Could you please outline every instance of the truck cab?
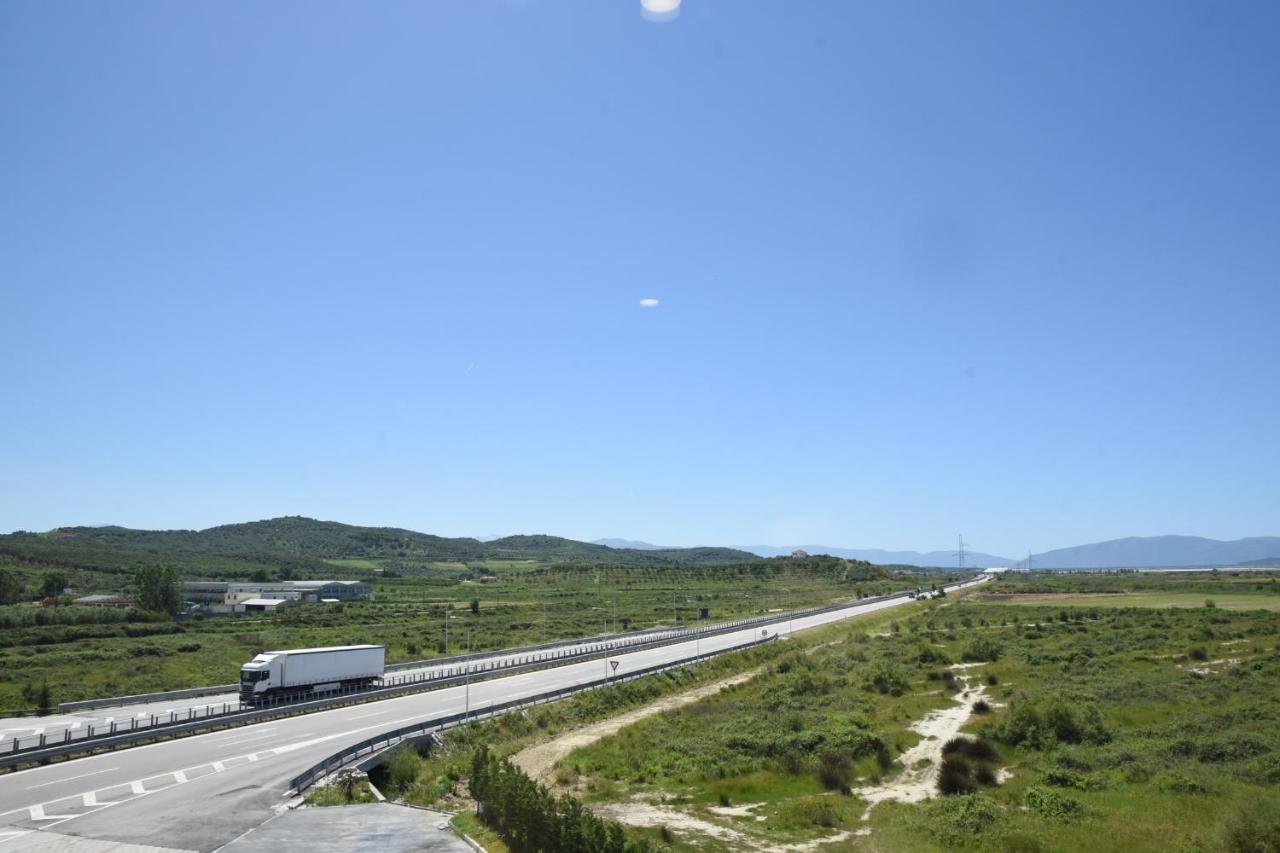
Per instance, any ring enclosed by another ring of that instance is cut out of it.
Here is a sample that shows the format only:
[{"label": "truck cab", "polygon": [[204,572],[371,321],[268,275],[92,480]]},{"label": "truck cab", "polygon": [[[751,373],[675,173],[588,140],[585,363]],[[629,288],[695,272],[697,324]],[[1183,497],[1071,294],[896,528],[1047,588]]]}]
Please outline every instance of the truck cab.
[{"label": "truck cab", "polygon": [[268,654],[259,654],[254,659],[242,666],[240,673],[240,698],[242,703],[249,704],[254,704],[255,698],[260,697],[272,689],[279,686],[279,666],[277,665],[277,676],[273,683],[271,665],[275,656]]}]

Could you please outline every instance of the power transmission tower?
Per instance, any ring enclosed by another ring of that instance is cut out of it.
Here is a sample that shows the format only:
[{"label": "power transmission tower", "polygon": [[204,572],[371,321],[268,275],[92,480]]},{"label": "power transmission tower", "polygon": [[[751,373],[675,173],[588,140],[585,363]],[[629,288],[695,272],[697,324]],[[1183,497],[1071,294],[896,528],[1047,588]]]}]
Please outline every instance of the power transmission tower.
[{"label": "power transmission tower", "polygon": [[966,544],[961,533],[958,538],[958,551],[955,553],[958,558],[958,567],[960,571],[964,572],[965,562],[965,550]]}]

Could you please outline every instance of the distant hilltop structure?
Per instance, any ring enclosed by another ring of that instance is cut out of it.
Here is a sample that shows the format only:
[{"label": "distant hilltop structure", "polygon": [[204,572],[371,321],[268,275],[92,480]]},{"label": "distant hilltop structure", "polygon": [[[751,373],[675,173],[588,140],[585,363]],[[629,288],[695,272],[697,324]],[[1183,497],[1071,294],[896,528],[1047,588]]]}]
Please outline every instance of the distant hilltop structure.
[{"label": "distant hilltop structure", "polygon": [[809,553],[802,549],[796,549],[792,551],[790,556],[794,558],[806,558],[810,556]]}]

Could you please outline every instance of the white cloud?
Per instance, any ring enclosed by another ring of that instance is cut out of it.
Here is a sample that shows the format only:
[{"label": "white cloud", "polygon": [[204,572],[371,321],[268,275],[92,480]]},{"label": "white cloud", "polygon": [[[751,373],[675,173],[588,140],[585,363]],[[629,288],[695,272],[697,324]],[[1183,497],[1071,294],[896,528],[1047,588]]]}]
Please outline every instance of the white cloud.
[{"label": "white cloud", "polygon": [[679,13],[681,0],[641,0],[641,14],[647,20],[657,23],[664,23],[675,19]]},{"label": "white cloud", "polygon": [[639,303],[642,307],[649,308],[657,307],[659,304],[659,300],[655,298],[643,298]]}]

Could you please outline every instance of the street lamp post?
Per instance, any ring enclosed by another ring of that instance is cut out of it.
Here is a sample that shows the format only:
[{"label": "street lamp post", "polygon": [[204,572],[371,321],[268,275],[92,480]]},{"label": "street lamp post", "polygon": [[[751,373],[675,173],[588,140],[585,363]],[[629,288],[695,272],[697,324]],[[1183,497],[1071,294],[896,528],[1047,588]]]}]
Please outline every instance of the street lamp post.
[{"label": "street lamp post", "polygon": [[466,629],[467,651],[468,658],[466,662],[465,677],[465,702],[464,721],[469,721],[469,678],[471,666],[470,653],[471,655],[471,628],[469,624]]}]

